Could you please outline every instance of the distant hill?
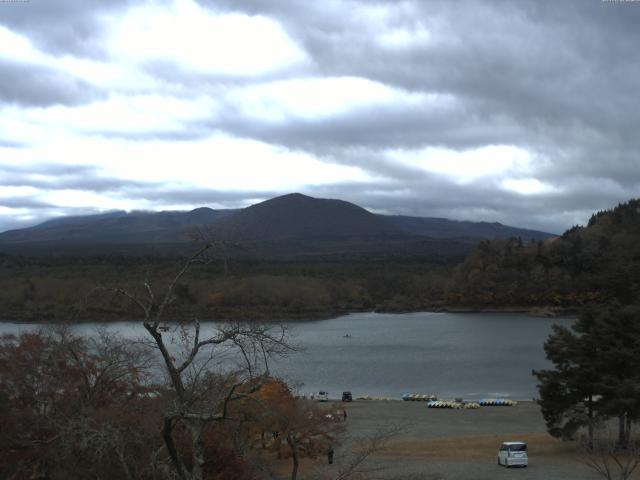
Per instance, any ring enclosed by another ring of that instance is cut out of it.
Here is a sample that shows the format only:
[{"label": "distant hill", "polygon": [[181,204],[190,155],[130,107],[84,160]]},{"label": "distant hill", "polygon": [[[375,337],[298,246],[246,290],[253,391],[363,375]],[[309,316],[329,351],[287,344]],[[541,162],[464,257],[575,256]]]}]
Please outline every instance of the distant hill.
[{"label": "distant hill", "polygon": [[189,232],[196,227],[205,227],[228,215],[233,214],[237,210],[215,210],[208,208],[199,208],[188,212],[176,211],[155,212],[135,211],[131,212],[117,211],[95,215],[55,218],[30,228],[8,231],[0,234],[0,247],[14,245],[37,246],[45,243],[79,245],[123,245],[165,243],[181,243],[187,241]]},{"label": "distant hill", "polygon": [[402,230],[385,218],[371,213],[361,207],[345,201],[332,199],[319,199],[295,193],[278,197],[250,206],[220,220],[214,226],[214,231],[223,232],[231,237],[248,240],[271,241],[281,239],[303,239],[316,240],[320,238],[375,237],[403,234]]},{"label": "distant hill", "polygon": [[408,216],[385,216],[386,219],[407,233],[429,236],[433,238],[451,238],[466,239],[473,242],[483,239],[518,237],[527,242],[531,240],[543,240],[556,236],[550,233],[507,226],[499,223],[460,221],[451,220],[444,218],[414,217]]},{"label": "distant hill", "polygon": [[551,234],[483,222],[461,222],[438,218],[376,215],[352,203],[335,199],[319,199],[296,193],[277,197],[239,210],[215,210],[205,207],[186,212],[179,211],[157,212],[128,212],[118,211],[97,215],[57,218],[29,228],[0,233],[0,251],[81,254],[104,252],[114,252],[128,254],[151,254],[187,248],[191,244],[194,230],[199,229],[216,238],[223,238],[246,244],[245,252],[251,250],[258,256],[298,257],[308,255],[323,257],[365,255],[420,255],[452,257],[464,256],[475,244],[484,239],[517,236],[525,240],[550,238]]}]

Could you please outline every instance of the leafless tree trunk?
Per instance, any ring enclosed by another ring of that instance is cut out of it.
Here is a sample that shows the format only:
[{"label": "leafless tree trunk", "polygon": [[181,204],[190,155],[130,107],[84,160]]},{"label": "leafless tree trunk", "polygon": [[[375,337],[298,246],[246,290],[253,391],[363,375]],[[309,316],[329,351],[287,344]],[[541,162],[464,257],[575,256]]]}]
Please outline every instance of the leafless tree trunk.
[{"label": "leafless tree trunk", "polygon": [[387,425],[380,428],[370,436],[356,438],[351,442],[353,446],[351,454],[347,457],[347,461],[341,466],[339,473],[335,476],[333,480],[375,479],[377,473],[380,473],[380,468],[367,466],[366,462],[371,456],[384,450],[390,442],[404,431],[407,427],[404,425]]},{"label": "leafless tree trunk", "polygon": [[625,445],[626,441],[625,426],[625,414],[621,412],[618,416],[619,429],[618,430],[618,443],[620,446]]},{"label": "leafless tree trunk", "polygon": [[[174,289],[182,277],[196,264],[209,263],[213,258],[206,255],[216,247],[213,243],[207,243],[183,263],[182,267],[170,282],[161,296],[157,297],[148,278],[144,282],[145,298],[140,298],[123,289],[108,289],[131,300],[143,312],[143,326],[153,340],[154,345],[160,353],[175,397],[173,408],[166,412],[162,432],[166,448],[178,477],[183,480],[201,480],[204,475],[204,448],[202,436],[203,430],[209,423],[231,420],[230,405],[241,398],[247,398],[261,387],[261,380],[269,374],[268,361],[275,355],[285,355],[293,349],[289,343],[286,329],[282,325],[275,328],[257,324],[237,324],[220,326],[213,335],[201,339],[201,326],[198,319],[176,325],[172,328],[183,344],[180,358],[173,357],[166,343],[175,339],[163,321],[166,310],[174,300]],[[207,368],[216,348],[234,348],[243,360],[243,366],[231,374],[224,374],[220,371],[211,372]],[[185,426],[191,437],[191,467],[189,470],[182,460],[174,439],[174,430],[179,423]]]},{"label": "leafless tree trunk", "polygon": [[297,448],[294,435],[288,434],[286,438],[287,444],[289,445],[292,456],[292,460],[293,464],[292,467],[291,480],[296,480],[299,466],[299,462]]},{"label": "leafless tree trunk", "polygon": [[594,404],[593,397],[590,393],[587,399],[587,410],[588,420],[587,424],[588,432],[588,448],[593,448],[595,419],[594,416]]}]

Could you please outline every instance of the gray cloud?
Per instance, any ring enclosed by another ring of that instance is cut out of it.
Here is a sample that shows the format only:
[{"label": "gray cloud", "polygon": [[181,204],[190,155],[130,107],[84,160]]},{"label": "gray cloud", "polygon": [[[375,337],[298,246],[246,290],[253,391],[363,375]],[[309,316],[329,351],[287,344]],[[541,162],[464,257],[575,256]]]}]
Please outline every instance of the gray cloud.
[{"label": "gray cloud", "polygon": [[461,150],[493,144],[505,143],[506,136],[522,144],[526,135],[522,128],[497,115],[487,115],[493,120],[484,123],[467,112],[463,105],[456,105],[451,108],[441,109],[422,106],[384,105],[382,106],[361,108],[328,118],[311,120],[295,118],[276,123],[243,117],[229,109],[226,114],[209,123],[211,129],[224,130],[239,136],[260,139],[264,141],[320,154],[340,148],[348,149],[357,147],[414,149],[429,146],[447,147]]},{"label": "gray cloud", "polygon": [[[354,162],[353,149],[390,147],[411,149],[423,146],[443,146],[459,150],[490,144],[513,144],[536,154],[531,175],[560,188],[560,193],[526,196],[500,191],[493,184],[480,182],[461,188],[445,183],[442,189],[429,183],[401,198],[386,195],[363,197],[361,201],[374,207],[456,216],[471,204],[514,224],[533,217],[532,226],[560,231],[591,212],[636,195],[640,184],[640,138],[637,134],[640,112],[637,106],[636,79],[640,77],[640,63],[635,52],[640,40],[640,5],[593,1],[542,2],[470,1],[453,6],[450,2],[362,2],[392,8],[388,25],[413,31],[422,27],[434,33],[426,43],[402,48],[387,48],[375,41],[376,27],[357,15],[338,15],[323,6],[301,6],[295,2],[226,2],[226,8],[244,10],[252,14],[266,12],[279,18],[310,52],[321,74],[360,76],[412,92],[446,94],[457,100],[456,108],[441,113],[399,107],[353,112],[337,119],[277,125],[239,119],[224,119],[217,128],[228,128],[238,134],[322,154],[329,150],[333,158],[344,163]],[[370,155],[369,170],[375,173],[386,170],[392,178],[406,182],[402,166],[389,171],[381,158]],[[435,199],[447,199],[442,208],[423,208],[431,197],[428,192],[437,192]],[[350,188],[335,188],[334,196],[349,196]],[[359,2],[346,2],[355,9]]]},{"label": "gray cloud", "polygon": [[28,106],[47,106],[58,104],[76,105],[98,98],[104,98],[104,93],[91,85],[61,71],[44,67],[26,64],[19,62],[13,62],[0,59],[0,101]]},{"label": "gray cloud", "polygon": [[[311,5],[294,2],[249,1],[203,2],[247,11],[252,14],[266,12],[279,18],[312,54],[319,72],[326,75],[358,75],[415,92],[448,93],[463,101],[466,112],[480,123],[500,115],[529,127],[540,125],[560,126],[569,121],[599,128],[617,128],[629,125],[628,120],[638,118],[637,109],[628,109],[629,96],[635,89],[635,80],[640,72],[640,64],[636,59],[635,48],[640,38],[640,8],[636,5],[612,5],[598,1],[536,2],[466,1],[463,8],[453,6],[450,2],[342,2],[338,12],[323,4]],[[421,27],[434,30],[432,41],[405,48],[387,48],[374,41],[378,26],[369,24],[359,16],[342,14],[350,5],[386,5],[391,9],[389,25],[410,30]]]},{"label": "gray cloud", "polygon": [[229,191],[201,188],[169,188],[149,185],[145,187],[135,187],[127,189],[127,193],[134,197],[168,205],[178,203],[182,203],[221,208],[239,208],[280,195],[282,192],[272,191],[252,191],[248,190],[238,191]]},{"label": "gray cloud", "polygon": [[0,148],[6,148],[17,149],[21,148],[26,147],[29,145],[24,142],[18,142],[8,138],[2,138],[2,136],[0,136]]},{"label": "gray cloud", "polygon": [[[141,181],[131,180],[123,180],[119,178],[106,177],[101,174],[99,169],[91,166],[79,165],[62,165],[50,163],[23,166],[17,165],[0,165],[0,186],[19,187],[31,187],[42,190],[79,190],[101,192],[125,192],[131,189],[152,185],[158,188],[162,184],[153,184]],[[21,207],[30,207],[25,204]],[[42,206],[54,206],[48,204]]]},{"label": "gray cloud", "polygon": [[[44,164],[34,165],[0,165],[0,187],[30,187],[43,192],[61,190],[74,190],[91,191],[109,194],[116,197],[151,202],[159,209],[177,204],[191,204],[197,206],[209,206],[213,208],[236,208],[277,196],[280,192],[272,191],[232,191],[216,190],[186,186],[182,188],[168,187],[160,182],[146,182],[101,176],[99,169],[91,166],[77,165]],[[36,194],[0,197],[0,207],[29,210],[28,220],[0,214],[0,231],[34,225],[54,216],[65,215],[85,215],[99,213],[104,210],[98,207],[74,207],[62,208],[54,204],[38,199]]]},{"label": "gray cloud", "polygon": [[24,197],[0,197],[0,207],[15,208],[27,208],[31,210],[50,209],[53,205],[26,196]]},{"label": "gray cloud", "polygon": [[[637,90],[640,68],[637,48],[640,43],[640,3],[591,0],[568,0],[561,2],[515,2],[511,0],[421,1],[374,0],[323,2],[252,0],[199,0],[200,4],[213,10],[271,16],[309,53],[312,62],[295,70],[249,79],[207,75],[184,70],[162,62],[147,63],[143,68],[163,82],[163,92],[185,98],[207,95],[223,100],[226,90],[270,80],[304,77],[349,76],[366,78],[406,92],[429,95],[438,93],[448,100],[442,108],[400,104],[361,108],[328,118],[304,119],[292,117],[278,123],[242,114],[231,101],[207,121],[188,122],[172,131],[122,132],[92,132],[109,138],[183,140],[202,138],[219,131],[303,151],[332,162],[357,166],[382,180],[376,184],[310,185],[303,193],[350,200],[368,208],[393,213],[493,221],[556,232],[587,220],[591,213],[637,195],[640,190],[640,113]],[[0,7],[0,22],[27,35],[41,48],[56,55],[67,53],[98,58],[103,56],[101,15],[124,9],[134,1],[54,0]],[[555,188],[547,193],[524,195],[500,189],[495,178],[480,179],[464,185],[393,161],[383,150],[443,147],[459,151],[499,144],[518,146],[532,154],[531,172],[522,172]],[[58,172],[45,172],[49,180],[35,179],[30,172],[12,171],[1,178],[42,188],[75,188],[111,192],[160,204],[178,203],[242,205],[267,196],[264,192],[232,192],[165,188],[159,184],[103,178],[98,171]],[[23,105],[74,103],[99,93],[60,72],[22,71],[19,64],[0,63],[0,99]],[[426,32],[424,41],[395,47],[381,41],[384,31]],[[268,192],[269,197],[287,192]]]},{"label": "gray cloud", "polygon": [[0,5],[0,23],[29,37],[39,49],[56,55],[71,54],[85,57],[100,58],[105,56],[103,37],[105,32],[104,15],[113,14],[136,2],[132,0],[48,0],[44,1],[32,0],[25,2],[7,2]]}]

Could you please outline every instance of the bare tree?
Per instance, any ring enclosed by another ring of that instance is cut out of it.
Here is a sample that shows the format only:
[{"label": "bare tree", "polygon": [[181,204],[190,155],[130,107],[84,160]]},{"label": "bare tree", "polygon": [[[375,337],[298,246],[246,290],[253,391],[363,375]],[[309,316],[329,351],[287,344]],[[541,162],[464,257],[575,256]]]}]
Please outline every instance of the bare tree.
[{"label": "bare tree", "polygon": [[583,463],[596,472],[603,478],[609,480],[625,480],[629,479],[640,463],[640,441],[630,439],[623,448],[615,438],[605,434],[597,438],[591,443],[585,440],[581,442],[579,449],[581,460]]},{"label": "bare tree", "polygon": [[[217,325],[214,332],[203,337],[199,319],[178,323],[171,327],[164,323],[166,311],[175,299],[174,290],[179,281],[194,265],[210,263],[217,257],[208,255],[218,250],[217,244],[209,242],[188,258],[160,295],[156,293],[147,275],[143,285],[143,295],[136,295],[124,289],[111,287],[107,289],[127,298],[137,306],[143,315],[142,324],[160,353],[173,398],[172,406],[164,414],[162,436],[172,464],[179,478],[183,480],[199,480],[204,478],[205,454],[203,435],[205,427],[216,422],[242,420],[233,416],[231,405],[241,399],[254,399],[253,393],[259,390],[269,373],[269,362],[272,357],[285,355],[294,349],[288,342],[288,333],[284,326],[273,327],[251,323],[230,323]],[[180,452],[176,442],[175,434],[177,427],[186,429],[189,435],[190,458],[186,462],[184,452]],[[220,354],[227,354],[232,352],[239,361],[234,369],[228,369],[215,362]],[[177,356],[170,349],[171,343],[178,341],[181,346]]]},{"label": "bare tree", "polygon": [[292,461],[291,480],[297,480],[301,457],[315,458],[326,455],[329,450],[339,445],[344,428],[342,418],[330,409],[320,407],[317,403],[305,399],[290,397],[280,401],[271,403],[262,420],[264,424],[274,433],[271,448],[278,452],[279,458],[283,446],[289,452]]},{"label": "bare tree", "polygon": [[350,451],[346,453],[344,460],[341,463],[338,474],[331,477],[331,480],[372,480],[384,478],[382,467],[370,466],[367,462],[371,456],[384,450],[393,439],[397,437],[408,428],[404,425],[383,425],[372,434],[368,436],[357,436],[344,443],[350,444]]},{"label": "bare tree", "polygon": [[218,262],[221,266],[225,277],[228,275],[229,267],[229,262],[231,258],[232,252],[239,252],[251,248],[251,244],[245,241],[240,242],[234,232],[220,232],[211,227],[196,226],[187,232],[191,240],[196,244],[204,244],[208,245],[208,261]]}]

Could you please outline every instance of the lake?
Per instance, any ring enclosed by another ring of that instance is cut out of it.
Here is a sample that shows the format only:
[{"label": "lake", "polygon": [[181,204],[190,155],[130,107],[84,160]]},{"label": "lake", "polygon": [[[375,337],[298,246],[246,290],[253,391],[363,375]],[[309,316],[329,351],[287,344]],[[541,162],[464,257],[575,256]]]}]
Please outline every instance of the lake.
[{"label": "lake", "polygon": [[[288,323],[294,341],[305,349],[275,363],[272,370],[292,383],[302,384],[300,394],[327,390],[332,398],[339,398],[342,391],[351,390],[355,397],[364,395],[400,397],[405,393],[435,394],[442,398],[462,397],[466,399],[477,399],[485,397],[506,397],[522,400],[530,400],[537,396],[536,382],[530,371],[550,366],[544,356],[543,344],[555,323],[567,326],[574,321],[568,318],[552,319],[530,317],[525,314],[503,313],[440,313],[421,312],[400,314],[357,313],[326,320]],[[118,332],[129,339],[146,333],[139,322],[116,322],[107,324],[81,324],[74,327],[75,333],[90,335],[98,325]],[[0,323],[0,333],[17,333],[38,328],[37,324]],[[203,334],[208,329],[203,323]]]}]

